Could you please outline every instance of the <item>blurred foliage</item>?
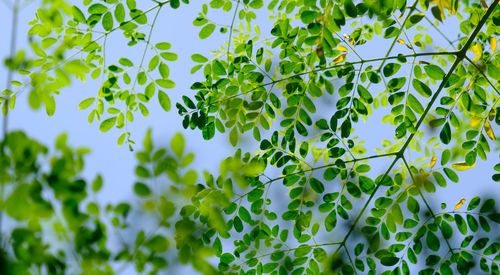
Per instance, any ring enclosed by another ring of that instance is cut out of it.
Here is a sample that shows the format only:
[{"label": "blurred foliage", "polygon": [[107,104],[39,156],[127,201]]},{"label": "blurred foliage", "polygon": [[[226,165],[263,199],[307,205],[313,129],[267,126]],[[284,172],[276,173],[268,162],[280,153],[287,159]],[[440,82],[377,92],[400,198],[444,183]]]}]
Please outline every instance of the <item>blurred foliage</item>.
[{"label": "blurred foliage", "polygon": [[[154,147],[149,130],[136,157],[135,200],[103,205],[96,197],[104,182],[100,175],[90,182],[81,177],[86,149],[71,149],[62,134],[56,141],[53,152],[21,132],[10,132],[3,138],[0,171],[2,217],[6,220],[2,229],[1,269],[4,274],[56,273],[119,274],[132,264],[138,273],[169,272],[176,263],[188,264],[202,274],[456,274],[499,273],[500,252],[499,233],[500,216],[494,199],[471,195],[472,199],[457,198],[455,206],[437,205],[427,197],[439,188],[458,188],[459,172],[473,169],[477,162],[497,159],[500,91],[500,56],[496,50],[500,24],[498,1],[419,0],[409,3],[404,0],[359,1],[345,0],[210,0],[200,4],[182,0],[139,2],[132,0],[86,0],[74,6],[60,0],[42,2],[30,24],[30,51],[19,51],[4,62],[17,79],[10,82],[0,101],[5,119],[21,91],[28,90],[28,102],[34,110],[44,106],[48,116],[56,111],[56,96],[75,79],[100,81],[100,87],[93,97],[83,99],[77,108],[89,111],[88,123],[98,122],[100,132],[119,129],[118,145],[127,144],[131,151],[137,147],[128,128],[137,113],[148,117],[151,100],[155,98],[162,109],[169,112],[174,104],[185,129],[197,130],[206,141],[224,133],[233,147],[241,146],[243,137],[254,141],[223,160],[218,173],[190,169],[195,154],[187,153],[183,135],[175,134],[168,148]],[[180,102],[172,103],[167,91],[175,88],[168,64],[179,59],[169,42],[151,39],[162,30],[155,28],[159,16],[199,4],[201,10],[191,24],[199,28],[198,39],[228,38],[208,56],[192,53],[193,92],[180,95]],[[127,55],[111,61],[106,55],[106,43],[119,31],[129,50],[139,52],[138,61]],[[380,148],[367,148],[365,141],[377,138],[374,128],[391,133],[391,140],[379,140]],[[491,171],[492,182],[500,182],[500,162]],[[228,13],[229,24],[219,22],[218,13]],[[382,112],[381,124],[368,120]],[[363,123],[375,124],[366,131]]]}]

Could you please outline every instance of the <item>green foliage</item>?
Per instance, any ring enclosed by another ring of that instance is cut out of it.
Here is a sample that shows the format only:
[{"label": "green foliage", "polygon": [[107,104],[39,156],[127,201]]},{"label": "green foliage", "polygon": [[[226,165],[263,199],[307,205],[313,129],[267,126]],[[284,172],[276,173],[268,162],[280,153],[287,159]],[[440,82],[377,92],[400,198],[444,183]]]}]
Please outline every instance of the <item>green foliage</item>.
[{"label": "green foliage", "polygon": [[[438,209],[428,196],[439,188],[457,188],[460,172],[471,168],[495,154],[499,144],[495,134],[500,124],[499,98],[500,58],[496,51],[500,24],[498,0],[488,3],[450,0],[436,1],[356,1],[209,0],[191,24],[199,28],[198,39],[212,39],[217,30],[228,38],[211,56],[192,53],[192,93],[183,94],[175,105],[185,130],[189,128],[209,142],[217,135],[226,135],[232,147],[242,146],[242,141],[252,137],[258,146],[245,152],[240,148],[222,161],[218,174],[189,168],[194,158],[181,133],[175,134],[168,149],[155,147],[149,130],[136,157],[134,200],[104,205],[94,197],[104,185],[100,174],[90,183],[81,176],[87,149],[71,149],[64,134],[56,140],[54,152],[20,132],[8,132],[1,144],[0,164],[1,206],[13,228],[2,229],[4,273],[21,274],[42,270],[51,273],[119,273],[131,263],[137,272],[159,273],[174,264],[166,259],[189,265],[203,274],[410,274],[454,274],[499,273],[500,247],[497,234],[500,221],[494,198],[475,197],[467,203],[459,197],[453,209],[442,203]],[[88,123],[98,122],[100,132],[122,129],[117,145],[127,144],[131,150],[136,147],[127,126],[138,113],[148,117],[150,100],[156,96],[162,110],[171,111],[172,103],[167,90],[176,88],[167,64],[178,59],[169,42],[152,42],[157,17],[181,8],[180,0],[154,1],[148,9],[133,0],[84,1],[78,6],[55,0],[39,8],[28,33],[33,39],[29,59],[21,52],[5,61],[9,71],[28,76],[29,82],[11,81],[0,100],[5,117],[15,107],[17,95],[26,87],[31,108],[44,106],[49,117],[56,111],[57,94],[75,79],[101,81],[97,94],[82,100],[77,108],[89,111]],[[361,125],[379,111],[384,113],[380,127],[391,129],[392,139],[379,142],[382,148],[366,148],[364,140],[378,138],[374,133],[364,137]],[[111,61],[106,56],[106,42],[118,30],[127,41],[127,46],[142,51],[139,61],[123,57]],[[223,24],[211,16],[214,9],[227,13],[229,22]],[[262,33],[256,16],[266,15],[269,33]],[[493,166],[492,181],[500,182],[500,162]],[[451,41],[445,28],[459,32],[458,39]],[[109,240],[118,235],[118,246]],[[382,160],[383,167],[378,167],[375,160]]]}]

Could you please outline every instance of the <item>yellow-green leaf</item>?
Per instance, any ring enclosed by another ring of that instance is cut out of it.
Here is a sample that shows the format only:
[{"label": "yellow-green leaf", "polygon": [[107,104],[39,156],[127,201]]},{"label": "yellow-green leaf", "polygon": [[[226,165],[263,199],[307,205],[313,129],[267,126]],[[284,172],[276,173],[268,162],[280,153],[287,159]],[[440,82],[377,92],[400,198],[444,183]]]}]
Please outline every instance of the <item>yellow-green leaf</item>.
[{"label": "yellow-green leaf", "polygon": [[437,160],[437,156],[435,155],[434,154],[430,162],[430,167],[433,168]]},{"label": "yellow-green leaf", "polygon": [[346,54],[341,54],[343,55],[340,55],[333,60],[334,63],[337,64],[343,62],[346,58]]},{"label": "yellow-green leaf", "polygon": [[454,210],[455,210],[459,209],[465,202],[466,200],[467,199],[464,198],[460,199],[460,201],[454,206]]},{"label": "yellow-green leaf", "polygon": [[453,169],[460,171],[464,171],[474,167],[476,165],[474,164],[470,165],[465,162],[459,162],[451,165]]},{"label": "yellow-green leaf", "polygon": [[490,139],[495,140],[496,140],[496,138],[493,130],[488,120],[485,120],[484,127],[484,128],[486,132],[486,133]]}]

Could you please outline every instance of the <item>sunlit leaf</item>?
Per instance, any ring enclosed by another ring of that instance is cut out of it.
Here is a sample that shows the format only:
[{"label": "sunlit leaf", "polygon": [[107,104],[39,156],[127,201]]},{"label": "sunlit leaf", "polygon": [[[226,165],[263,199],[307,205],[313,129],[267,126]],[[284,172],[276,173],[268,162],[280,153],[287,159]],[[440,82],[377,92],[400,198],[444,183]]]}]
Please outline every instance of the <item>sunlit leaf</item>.
[{"label": "sunlit leaf", "polygon": [[484,125],[484,129],[486,133],[491,140],[496,140],[495,134],[491,126],[491,125],[488,120],[485,120]]},{"label": "sunlit leaf", "polygon": [[473,168],[475,165],[476,164],[470,165],[465,162],[459,162],[451,165],[455,170],[460,171],[464,171]]},{"label": "sunlit leaf", "polygon": [[436,163],[437,159],[437,156],[435,155],[433,155],[430,162],[430,167],[433,168]]},{"label": "sunlit leaf", "polygon": [[454,210],[457,210],[462,207],[463,203],[464,204],[466,200],[467,199],[464,198],[460,199],[460,201],[454,206]]},{"label": "sunlit leaf", "polygon": [[343,54],[338,56],[332,61],[336,64],[340,63],[346,60],[346,54]]}]

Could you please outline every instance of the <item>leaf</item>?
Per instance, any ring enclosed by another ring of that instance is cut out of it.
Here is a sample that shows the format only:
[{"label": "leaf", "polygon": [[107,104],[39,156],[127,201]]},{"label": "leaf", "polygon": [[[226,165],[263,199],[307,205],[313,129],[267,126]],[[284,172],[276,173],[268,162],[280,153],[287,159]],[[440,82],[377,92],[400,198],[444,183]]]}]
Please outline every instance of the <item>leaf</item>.
[{"label": "leaf", "polygon": [[145,243],[145,246],[154,253],[156,252],[159,253],[165,252],[168,248],[168,241],[165,237],[160,235],[156,235],[150,239]]},{"label": "leaf", "polygon": [[175,9],[179,8],[180,4],[180,1],[178,0],[170,0],[170,6],[174,9]]},{"label": "leaf", "polygon": [[357,16],[357,12],[356,7],[352,0],[345,0],[344,3],[344,9],[346,13],[349,17],[356,18]]},{"label": "leaf", "polygon": [[122,3],[120,3],[116,5],[114,12],[115,18],[118,21],[116,22],[122,23],[124,21],[125,17],[125,11],[124,7]]},{"label": "leaf", "polygon": [[319,193],[319,194],[324,192],[325,188],[322,182],[315,178],[311,178],[310,181],[311,188],[317,193]]},{"label": "leaf", "polygon": [[327,232],[329,232],[333,230],[336,226],[337,220],[337,214],[335,210],[332,210],[327,216],[325,219],[325,228]]},{"label": "leaf", "polygon": [[346,54],[343,54],[338,56],[332,61],[336,64],[340,63],[346,60]]},{"label": "leaf", "polygon": [[466,200],[467,199],[464,198],[460,199],[460,201],[454,206],[454,210],[457,210],[462,207],[463,203],[464,204]]},{"label": "leaf", "polygon": [[482,50],[483,52],[481,44],[477,43],[471,47],[472,52],[479,57],[483,56],[482,55]]},{"label": "leaf", "polygon": [[158,92],[158,100],[160,105],[165,111],[169,112],[171,108],[171,102],[168,95],[164,92],[160,90]]},{"label": "leaf", "polygon": [[239,216],[244,222],[249,223],[252,221],[250,212],[245,208],[244,207],[240,207],[238,212]]},{"label": "leaf", "polygon": [[342,52],[349,52],[349,51],[345,46],[339,45],[338,47],[337,45],[337,50],[341,51]]},{"label": "leaf", "polygon": [[438,156],[434,155],[433,156],[431,159],[430,163],[430,167],[433,168],[436,163],[437,159],[437,157]]},{"label": "leaf", "polygon": [[170,144],[173,152],[174,152],[177,157],[181,158],[183,154],[184,150],[185,144],[184,138],[181,133],[176,133],[172,139]]},{"label": "leaf", "polygon": [[425,97],[430,97],[432,94],[432,92],[430,88],[424,83],[419,80],[413,78],[412,85],[417,92],[421,95]]},{"label": "leaf", "polygon": [[497,47],[497,41],[496,37],[492,36],[490,39],[490,44],[492,51],[495,51]]},{"label": "leaf", "polygon": [[381,264],[385,266],[393,266],[398,263],[400,259],[399,257],[391,256],[385,256],[380,259]]},{"label": "leaf", "polygon": [[429,230],[427,233],[426,242],[427,246],[433,251],[438,251],[440,247],[440,241],[438,237],[431,231]]},{"label": "leaf", "polygon": [[113,28],[113,15],[109,11],[105,13],[102,19],[102,23],[104,30],[109,31],[111,31]]},{"label": "leaf", "polygon": [[405,28],[408,29],[409,29],[421,21],[425,16],[423,13],[415,13],[417,14],[412,14],[408,19],[405,24]]},{"label": "leaf", "polygon": [[77,6],[73,5],[72,8],[72,13],[75,20],[76,21],[80,23],[86,23],[86,19],[84,14],[83,13]]},{"label": "leaf", "polygon": [[235,147],[237,145],[238,141],[238,135],[239,137],[237,127],[233,127],[233,128],[230,133],[229,136],[229,140],[232,146]]},{"label": "leaf", "polygon": [[151,193],[151,189],[145,184],[141,182],[136,182],[134,185],[134,192],[139,196],[146,197],[144,196],[149,196]]},{"label": "leaf", "polygon": [[301,13],[300,16],[301,19],[304,24],[309,24],[313,22],[317,17],[321,15],[319,12],[307,10]]},{"label": "leaf", "polygon": [[[46,112],[48,116],[52,116],[55,112],[56,108],[56,104],[55,100],[53,96],[48,96],[50,97],[47,97],[45,101],[44,101],[46,109]],[[15,95],[12,95],[9,104],[9,106],[11,110],[13,109],[15,102]]]},{"label": "leaf", "polygon": [[437,80],[441,80],[444,78],[445,74],[443,70],[438,66],[430,64],[423,67],[428,76],[433,79]]},{"label": "leaf", "polygon": [[491,140],[495,141],[496,139],[494,132],[491,126],[491,125],[488,120],[485,120],[484,127],[486,133]]},{"label": "leaf", "polygon": [[85,109],[92,105],[92,104],[95,100],[95,98],[93,97],[85,99],[79,103],[78,108],[81,110]]},{"label": "leaf", "polygon": [[112,117],[111,117],[101,122],[99,129],[101,132],[106,132],[108,131],[115,125],[117,118],[116,116]]},{"label": "leaf", "polygon": [[446,122],[446,123],[442,129],[440,133],[440,140],[445,144],[449,144],[451,140],[451,130],[450,126],[448,122]]},{"label": "leaf", "polygon": [[202,135],[205,140],[209,140],[214,137],[215,133],[215,126],[214,122],[211,122],[207,124],[202,128]]},{"label": "leaf", "polygon": [[201,39],[205,39],[209,37],[214,31],[216,26],[214,25],[216,24],[207,24],[200,30],[199,34],[199,38]]},{"label": "leaf", "polygon": [[451,165],[452,167],[453,168],[458,171],[464,171],[473,168],[475,165],[475,163],[471,165],[470,165],[465,162],[459,162]]},{"label": "leaf", "polygon": [[424,108],[421,103],[420,103],[416,97],[411,94],[408,94],[407,98],[409,106],[418,114],[423,114],[424,110]]},{"label": "leaf", "polygon": [[193,54],[192,56],[191,54],[191,58],[194,62],[201,63],[206,63],[208,60],[209,59],[200,54]]}]

